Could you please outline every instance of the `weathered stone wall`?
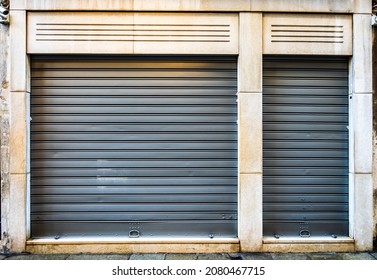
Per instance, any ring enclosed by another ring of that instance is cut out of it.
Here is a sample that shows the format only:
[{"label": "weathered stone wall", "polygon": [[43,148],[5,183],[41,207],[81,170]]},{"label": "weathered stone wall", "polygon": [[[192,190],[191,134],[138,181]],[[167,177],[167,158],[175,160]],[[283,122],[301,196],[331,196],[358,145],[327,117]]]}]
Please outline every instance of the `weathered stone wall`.
[{"label": "weathered stone wall", "polygon": [[[8,241],[6,229],[7,227],[7,219],[3,218],[7,215],[7,209],[9,194],[9,120],[8,107],[9,85],[9,26],[0,24],[0,141],[1,145],[0,156],[1,184],[0,190],[1,192],[1,231],[0,252],[7,253],[8,251]],[[3,1],[3,4],[7,4],[8,1]]]},{"label": "weathered stone wall", "polygon": [[[377,248],[377,27],[374,27],[373,30],[373,118],[374,138],[374,142],[373,169],[374,201],[374,220],[375,224],[374,231],[374,247]],[[377,0],[373,0],[373,12],[377,14]]]}]

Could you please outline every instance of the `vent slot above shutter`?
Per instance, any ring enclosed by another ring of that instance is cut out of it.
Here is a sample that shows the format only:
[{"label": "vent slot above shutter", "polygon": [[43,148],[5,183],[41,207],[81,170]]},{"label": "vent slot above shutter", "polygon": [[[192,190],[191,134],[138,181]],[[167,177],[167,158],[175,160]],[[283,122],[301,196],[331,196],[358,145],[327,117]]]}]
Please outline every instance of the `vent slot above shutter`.
[{"label": "vent slot above shutter", "polygon": [[150,13],[128,12],[77,12],[73,13],[67,12],[28,12],[27,52],[34,54],[58,53],[79,54],[91,54],[95,53],[110,54],[238,54],[238,14],[234,13]]},{"label": "vent slot above shutter", "polygon": [[321,55],[352,55],[352,17],[347,15],[326,15],[304,14],[264,14],[263,19],[263,54],[279,54],[310,55],[314,54]]},{"label": "vent slot above shutter", "polygon": [[289,25],[280,25],[276,24],[271,26],[271,43],[278,42],[307,43],[327,43],[334,44],[338,43],[343,44],[344,42],[344,25],[330,25],[332,26],[324,25],[302,25],[297,24]]}]

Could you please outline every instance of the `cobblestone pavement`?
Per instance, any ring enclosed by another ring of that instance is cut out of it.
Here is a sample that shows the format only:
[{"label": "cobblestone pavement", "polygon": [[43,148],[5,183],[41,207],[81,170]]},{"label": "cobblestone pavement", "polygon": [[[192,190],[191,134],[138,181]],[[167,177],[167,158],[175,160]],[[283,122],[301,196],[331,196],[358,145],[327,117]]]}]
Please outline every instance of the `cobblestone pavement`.
[{"label": "cobblestone pavement", "polygon": [[0,254],[0,260],[377,260],[377,252],[361,252],[357,253],[234,253],[212,254],[44,254],[22,254],[4,255]]}]

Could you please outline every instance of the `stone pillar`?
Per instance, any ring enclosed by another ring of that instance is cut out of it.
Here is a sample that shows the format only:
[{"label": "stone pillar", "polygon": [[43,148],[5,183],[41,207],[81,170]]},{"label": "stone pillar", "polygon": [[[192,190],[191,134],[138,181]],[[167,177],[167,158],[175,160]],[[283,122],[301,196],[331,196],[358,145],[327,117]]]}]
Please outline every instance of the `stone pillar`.
[{"label": "stone pillar", "polygon": [[1,147],[0,154],[0,170],[1,174],[0,195],[1,199],[0,203],[1,211],[0,253],[8,253],[8,235],[7,230],[9,222],[7,218],[9,210],[9,114],[8,110],[9,84],[9,25],[0,25],[0,143]]},{"label": "stone pillar", "polygon": [[240,32],[239,38],[238,79],[238,102],[239,118],[238,122],[239,132],[239,196],[239,231],[240,247],[242,252],[257,251],[261,251],[263,234],[262,229],[262,149],[262,13],[240,13],[239,33]]},{"label": "stone pillar", "polygon": [[[374,136],[373,151],[373,171],[374,199],[374,234],[373,234],[375,242],[375,248],[377,245],[377,116],[377,94],[376,96],[377,90],[377,27],[373,27],[372,59],[373,67],[372,65],[372,70],[373,78],[372,76],[373,86],[373,132]],[[377,1],[373,1],[375,5],[377,5]],[[377,6],[374,12],[377,13]]]},{"label": "stone pillar", "polygon": [[373,191],[372,168],[373,147],[372,110],[372,42],[371,15],[362,9],[360,13],[356,12],[353,17],[353,48],[352,71],[352,94],[350,114],[350,183],[350,234],[355,240],[355,250],[360,251],[371,250],[373,241]]},{"label": "stone pillar", "polygon": [[10,107],[9,111],[10,119],[9,144],[10,160],[9,171],[10,175],[10,179],[8,225],[7,232],[9,236],[9,243],[8,247],[11,252],[20,252],[24,251],[26,245],[27,229],[27,178],[30,171],[28,167],[29,165],[27,158],[28,150],[28,100],[30,90],[28,84],[28,67],[26,51],[26,11],[11,10],[10,37]]}]

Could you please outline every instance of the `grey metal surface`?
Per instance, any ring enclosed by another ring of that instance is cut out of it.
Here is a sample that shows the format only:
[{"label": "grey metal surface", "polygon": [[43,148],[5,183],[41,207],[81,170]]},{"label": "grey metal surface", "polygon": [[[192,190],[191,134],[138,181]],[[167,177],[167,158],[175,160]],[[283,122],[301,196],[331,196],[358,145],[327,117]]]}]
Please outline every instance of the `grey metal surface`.
[{"label": "grey metal surface", "polygon": [[264,58],[263,79],[263,183],[263,199],[264,235],[297,236],[303,235],[320,236],[348,236],[348,171],[348,58],[271,56]]},{"label": "grey metal surface", "polygon": [[237,233],[237,112],[236,100],[237,84],[236,57],[192,57],[156,56],[110,57],[96,56],[90,57],[36,56],[32,58],[31,129],[31,225],[32,237],[54,237],[58,238],[87,236],[152,237],[234,237]]}]

